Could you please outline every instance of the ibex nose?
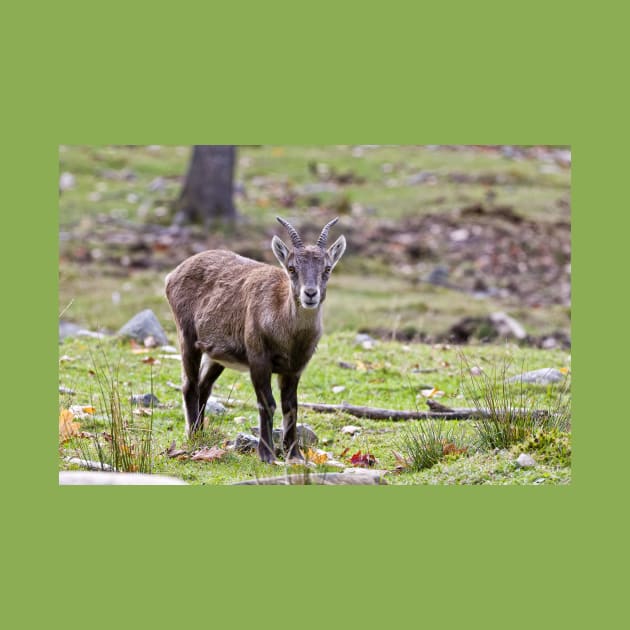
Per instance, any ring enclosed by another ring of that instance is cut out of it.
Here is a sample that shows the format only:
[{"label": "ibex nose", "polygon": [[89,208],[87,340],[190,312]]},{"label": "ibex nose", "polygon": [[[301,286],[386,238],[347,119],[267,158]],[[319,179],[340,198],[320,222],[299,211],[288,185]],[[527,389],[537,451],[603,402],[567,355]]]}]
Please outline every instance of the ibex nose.
[{"label": "ibex nose", "polygon": [[318,290],[317,288],[304,288],[303,293],[304,291],[305,296],[306,296],[311,299],[317,296]]}]

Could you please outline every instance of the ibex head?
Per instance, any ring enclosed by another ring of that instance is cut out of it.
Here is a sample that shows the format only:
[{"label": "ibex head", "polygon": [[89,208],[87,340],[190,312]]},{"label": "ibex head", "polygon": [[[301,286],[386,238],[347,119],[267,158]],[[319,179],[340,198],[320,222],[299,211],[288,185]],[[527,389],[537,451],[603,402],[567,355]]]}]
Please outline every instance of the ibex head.
[{"label": "ibex head", "polygon": [[325,299],[327,283],[331,272],[345,251],[346,247],[346,241],[344,236],[340,236],[330,248],[326,249],[329,229],[337,222],[337,217],[325,225],[315,246],[305,246],[298,232],[284,219],[277,217],[278,221],[288,230],[294,248],[289,248],[279,237],[274,236],[272,240],[272,250],[289,277],[291,282],[294,299],[305,309],[316,309]]}]

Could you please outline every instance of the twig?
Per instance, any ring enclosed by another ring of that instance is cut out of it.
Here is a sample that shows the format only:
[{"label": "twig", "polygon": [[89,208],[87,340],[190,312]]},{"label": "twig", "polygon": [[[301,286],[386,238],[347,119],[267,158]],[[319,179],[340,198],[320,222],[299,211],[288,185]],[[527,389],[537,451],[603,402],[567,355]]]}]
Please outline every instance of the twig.
[{"label": "twig", "polygon": [[[436,419],[447,420],[459,420],[491,417],[501,412],[472,408],[454,408],[447,411],[410,411],[371,407],[356,406],[345,403],[338,405],[300,402],[299,406],[321,413],[331,413],[342,412],[356,417],[377,420],[391,420],[395,421],[404,420]],[[509,409],[502,413],[524,413],[542,416],[550,414],[545,410],[527,410]]]}]

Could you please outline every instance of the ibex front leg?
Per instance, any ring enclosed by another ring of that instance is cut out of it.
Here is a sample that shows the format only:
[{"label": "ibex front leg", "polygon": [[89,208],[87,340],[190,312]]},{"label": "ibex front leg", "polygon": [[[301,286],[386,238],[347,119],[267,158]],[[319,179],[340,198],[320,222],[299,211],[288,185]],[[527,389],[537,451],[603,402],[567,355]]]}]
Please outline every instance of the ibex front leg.
[{"label": "ibex front leg", "polygon": [[303,459],[298,446],[298,439],[296,427],[297,421],[297,390],[299,379],[299,375],[291,374],[284,374],[279,376],[279,385],[281,393],[281,398],[283,417],[283,427],[284,433],[283,442],[283,446],[286,459]]},{"label": "ibex front leg", "polygon": [[261,460],[268,463],[273,463],[275,460],[275,456],[272,433],[273,425],[273,417],[276,407],[276,403],[273,396],[271,385],[271,371],[267,365],[255,364],[250,363],[250,372],[251,378],[256,394],[258,404],[260,423],[260,431],[258,451]]}]

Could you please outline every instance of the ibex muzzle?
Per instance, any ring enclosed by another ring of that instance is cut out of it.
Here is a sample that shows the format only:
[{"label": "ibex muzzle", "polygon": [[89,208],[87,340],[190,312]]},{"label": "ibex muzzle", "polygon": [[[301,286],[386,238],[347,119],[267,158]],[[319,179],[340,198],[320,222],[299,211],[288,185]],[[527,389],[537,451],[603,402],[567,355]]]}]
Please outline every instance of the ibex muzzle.
[{"label": "ibex muzzle", "polygon": [[347,247],[342,235],[326,250],[328,232],[338,219],[332,220],[324,227],[316,244],[306,247],[296,229],[278,216],[278,221],[286,228],[291,238],[292,248],[274,235],[271,248],[281,265],[281,269],[222,250],[210,250],[191,257],[179,265],[166,279],[166,294],[175,319],[182,357],[183,396],[187,435],[191,435],[203,426],[204,410],[214,383],[225,367],[249,371],[256,394],[260,418],[259,456],[268,463],[275,459],[272,437],[273,416],[276,408],[271,386],[271,374],[278,374],[283,416],[284,437],[283,444],[286,457],[302,459],[297,442],[297,389],[300,377],[313,354],[322,333],[321,305],[325,299],[328,278]]}]

